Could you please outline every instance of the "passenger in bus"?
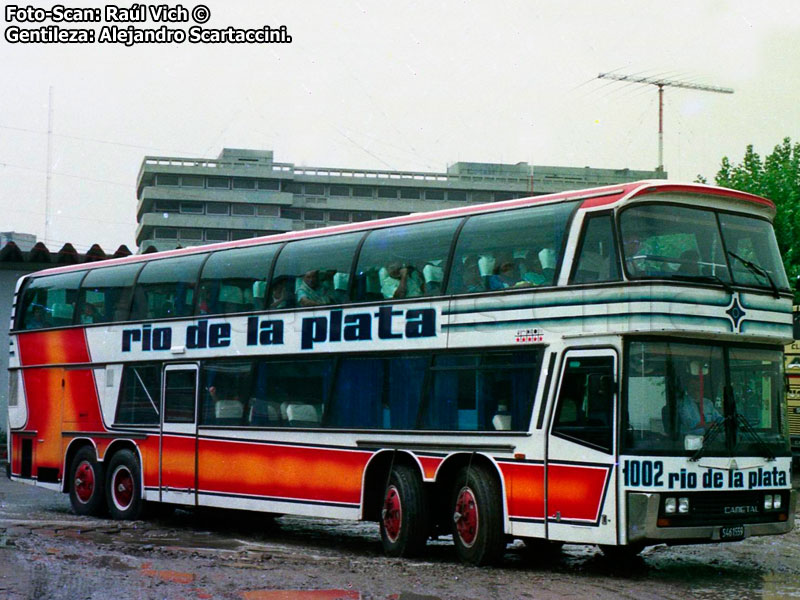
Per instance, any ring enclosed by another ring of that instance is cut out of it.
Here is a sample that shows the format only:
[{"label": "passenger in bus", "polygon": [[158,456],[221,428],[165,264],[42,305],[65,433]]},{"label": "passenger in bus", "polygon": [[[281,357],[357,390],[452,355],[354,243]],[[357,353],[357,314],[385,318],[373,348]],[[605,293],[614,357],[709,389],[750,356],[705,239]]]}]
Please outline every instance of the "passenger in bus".
[{"label": "passenger in bus", "polygon": [[466,293],[477,293],[486,291],[486,284],[484,279],[480,272],[477,255],[469,255],[464,258],[462,272],[461,276],[462,280],[461,287],[457,292]]},{"label": "passenger in bus", "polygon": [[697,361],[692,361],[683,377],[684,391],[678,402],[678,411],[680,427],[680,433],[701,434],[714,423],[722,420],[722,416],[717,409],[713,400],[708,396],[709,380],[707,376],[709,371],[708,365]]},{"label": "passenger in bus", "polygon": [[97,318],[96,309],[94,305],[87,302],[83,304],[82,313],[80,316],[80,320],[81,324],[90,324],[95,322]]},{"label": "passenger in bus", "polygon": [[501,255],[496,262],[495,273],[489,279],[489,288],[492,290],[498,290],[516,287],[527,287],[531,284],[522,280],[518,274],[517,267],[513,259],[510,255]]},{"label": "passenger in bus", "polygon": [[271,295],[271,300],[269,305],[269,309],[274,310],[278,310],[288,308],[290,303],[289,299],[290,297],[287,284],[289,280],[284,276],[279,276],[273,281]]},{"label": "passenger in bus", "polygon": [[395,259],[388,265],[380,269],[379,274],[381,285],[381,292],[384,298],[389,299],[396,299],[417,297],[424,295],[425,285],[422,277],[418,271],[411,265],[405,265],[401,260]]},{"label": "passenger in bus", "polygon": [[48,327],[48,324],[44,307],[38,304],[33,304],[30,315],[26,320],[25,329],[38,329]]},{"label": "passenger in bus", "polygon": [[527,282],[534,286],[538,286],[548,283],[547,279],[543,272],[541,263],[538,257],[538,253],[525,251],[515,252],[515,261],[523,281]]},{"label": "passenger in bus", "polygon": [[201,285],[198,290],[197,313],[201,315],[205,315],[210,313],[209,305],[208,301],[209,297],[209,291],[207,286]]},{"label": "passenger in bus", "polygon": [[296,291],[298,305],[305,307],[311,307],[327,305],[334,303],[330,288],[321,286],[319,270],[314,269],[306,272],[303,276],[299,286]]},{"label": "passenger in bus", "polygon": [[697,251],[692,249],[682,252],[679,258],[679,265],[677,269],[677,275],[696,276],[700,274],[699,265],[699,255]]}]

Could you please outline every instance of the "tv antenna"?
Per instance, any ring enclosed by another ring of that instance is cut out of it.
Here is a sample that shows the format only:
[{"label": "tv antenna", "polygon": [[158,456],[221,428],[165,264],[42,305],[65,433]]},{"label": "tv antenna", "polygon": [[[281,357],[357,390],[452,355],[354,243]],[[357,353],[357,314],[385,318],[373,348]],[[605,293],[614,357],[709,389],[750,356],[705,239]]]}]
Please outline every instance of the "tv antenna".
[{"label": "tv antenna", "polygon": [[659,107],[658,152],[658,165],[657,169],[660,173],[664,173],[663,148],[663,96],[665,87],[672,87],[719,93],[730,94],[734,93],[733,89],[715,86],[704,85],[681,81],[650,77],[642,77],[631,75],[620,75],[612,73],[599,73],[598,79],[608,79],[633,83],[657,86],[658,90]]}]

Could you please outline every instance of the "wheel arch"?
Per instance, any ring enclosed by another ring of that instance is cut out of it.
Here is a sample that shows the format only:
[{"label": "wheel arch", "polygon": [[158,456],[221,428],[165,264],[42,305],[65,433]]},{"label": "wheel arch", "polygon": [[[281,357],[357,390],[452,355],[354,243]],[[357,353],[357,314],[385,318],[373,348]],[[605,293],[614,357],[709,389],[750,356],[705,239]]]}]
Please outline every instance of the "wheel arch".
[{"label": "wheel arch", "polygon": [[480,452],[456,452],[447,456],[437,468],[435,478],[436,498],[440,499],[440,504],[436,510],[436,516],[444,521],[452,516],[448,512],[451,508],[448,504],[453,484],[460,470],[468,466],[484,468],[490,476],[494,477],[500,491],[504,528],[505,532],[509,532],[508,504],[505,481],[502,471],[494,458],[487,454]]},{"label": "wheel arch", "polygon": [[69,469],[76,454],[84,447],[90,447],[93,449],[97,462],[103,462],[98,455],[98,449],[96,444],[93,439],[84,437],[76,437],[71,440],[68,445],[64,455],[64,460],[62,470],[61,493],[69,493],[72,479]]},{"label": "wheel arch", "polygon": [[143,500],[145,496],[144,475],[145,470],[143,456],[140,448],[133,440],[126,438],[122,438],[112,441],[109,445],[104,454],[104,460],[107,464],[114,455],[121,451],[126,449],[132,451],[139,464],[139,468],[140,488]]},{"label": "wheel arch", "polygon": [[366,464],[362,480],[361,507],[360,519],[368,521],[378,521],[380,517],[380,511],[382,506],[384,490],[389,477],[389,472],[393,465],[403,464],[412,468],[416,471],[420,478],[424,483],[424,469],[417,456],[410,451],[398,449],[383,449],[375,453]]}]

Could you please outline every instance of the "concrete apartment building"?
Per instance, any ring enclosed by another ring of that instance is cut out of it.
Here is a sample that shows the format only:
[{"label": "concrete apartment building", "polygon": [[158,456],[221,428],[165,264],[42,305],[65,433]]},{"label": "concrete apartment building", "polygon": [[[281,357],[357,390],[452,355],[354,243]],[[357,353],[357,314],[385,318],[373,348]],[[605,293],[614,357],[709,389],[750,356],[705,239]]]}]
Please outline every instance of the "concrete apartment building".
[{"label": "concrete apartment building", "polygon": [[590,187],[648,179],[666,178],[666,174],[658,171],[532,166],[526,163],[506,164],[457,162],[442,173],[352,169],[325,167],[303,167],[273,161],[273,151],[224,148],[217,159],[188,159],[173,157],[144,157],[136,183],[138,200],[136,242],[140,252],[169,249],[366,220]]}]

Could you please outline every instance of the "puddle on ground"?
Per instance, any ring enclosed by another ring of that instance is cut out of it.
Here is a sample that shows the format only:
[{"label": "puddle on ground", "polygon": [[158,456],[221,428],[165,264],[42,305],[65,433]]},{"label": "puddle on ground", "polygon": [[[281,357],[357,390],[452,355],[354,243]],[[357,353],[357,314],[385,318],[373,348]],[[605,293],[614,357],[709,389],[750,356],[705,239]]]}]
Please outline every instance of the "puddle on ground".
[{"label": "puddle on ground", "polygon": [[[361,600],[362,596],[360,592],[349,590],[254,590],[243,592],[239,595],[245,600]],[[393,594],[387,597],[386,600],[440,600],[437,596],[421,595],[411,592],[403,592],[399,594]]]}]

